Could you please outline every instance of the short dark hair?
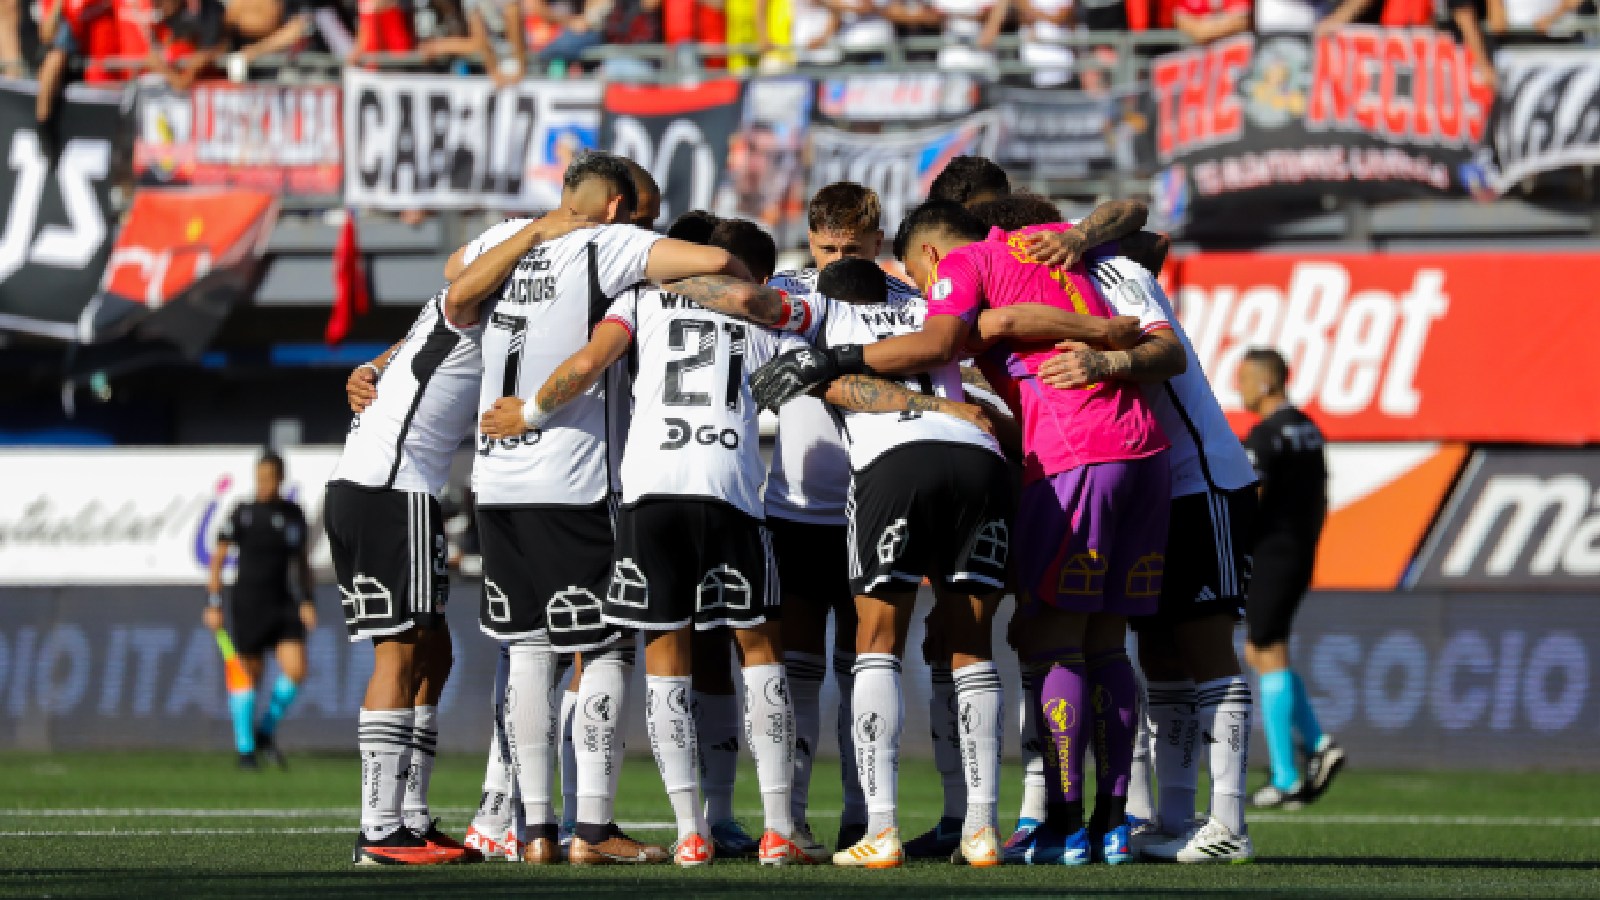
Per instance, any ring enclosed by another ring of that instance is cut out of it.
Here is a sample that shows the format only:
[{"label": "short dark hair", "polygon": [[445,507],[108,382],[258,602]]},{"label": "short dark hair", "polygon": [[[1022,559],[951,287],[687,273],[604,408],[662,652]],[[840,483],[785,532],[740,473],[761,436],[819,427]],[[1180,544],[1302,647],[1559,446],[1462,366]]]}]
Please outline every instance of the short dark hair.
[{"label": "short dark hair", "polygon": [[897,259],[904,260],[914,237],[919,233],[936,230],[953,236],[971,241],[983,240],[987,235],[989,228],[958,202],[946,200],[929,200],[912,210],[902,221],[895,237],[893,250]]},{"label": "short dark hair", "polygon": [[1009,178],[1003,169],[985,157],[964,155],[953,158],[933,181],[929,191],[929,200],[946,200],[965,204],[977,195],[992,193],[1002,197],[1011,194]]},{"label": "short dark hair", "polygon": [[856,257],[842,257],[822,269],[818,277],[816,288],[818,293],[842,302],[854,304],[882,304],[888,301],[888,277],[886,272],[874,262]]},{"label": "short dark hair", "polygon": [[1276,388],[1281,390],[1286,386],[1289,375],[1289,367],[1281,353],[1275,349],[1264,347],[1255,347],[1248,350],[1243,357],[1243,361],[1261,366],[1275,382]]},{"label": "short dark hair", "polygon": [[723,219],[707,211],[697,209],[685,212],[676,218],[666,231],[666,237],[698,244],[705,244],[709,242],[716,227]]},{"label": "short dark hair", "polygon": [[635,188],[636,204],[642,201],[647,195],[659,197],[661,192],[658,183],[647,169],[637,162],[628,157],[619,157],[630,173]]},{"label": "short dark hair", "polygon": [[258,460],[257,465],[266,464],[273,466],[277,475],[281,480],[285,474],[285,464],[283,458],[277,453],[269,449],[264,451]]},{"label": "short dark hair", "polygon": [[831,231],[856,232],[881,229],[882,208],[879,196],[873,189],[854,182],[844,181],[827,185],[817,191],[808,204],[808,230],[812,232]]},{"label": "short dark hair", "polygon": [[968,208],[970,213],[987,226],[998,227],[1004,231],[1009,232],[1035,225],[1051,224],[1063,221],[1062,215],[1055,203],[1039,195],[1020,193],[998,199],[981,202]]},{"label": "short dark hair", "polygon": [[715,226],[708,241],[709,245],[723,249],[745,264],[758,281],[765,282],[775,271],[777,251],[774,240],[768,232],[756,223],[745,219],[724,219]]},{"label": "short dark hair", "polygon": [[579,156],[568,166],[563,179],[563,189],[570,192],[591,179],[602,179],[613,193],[622,197],[624,211],[629,213],[637,207],[639,198],[634,181],[634,175],[621,157],[607,153],[592,151]]}]

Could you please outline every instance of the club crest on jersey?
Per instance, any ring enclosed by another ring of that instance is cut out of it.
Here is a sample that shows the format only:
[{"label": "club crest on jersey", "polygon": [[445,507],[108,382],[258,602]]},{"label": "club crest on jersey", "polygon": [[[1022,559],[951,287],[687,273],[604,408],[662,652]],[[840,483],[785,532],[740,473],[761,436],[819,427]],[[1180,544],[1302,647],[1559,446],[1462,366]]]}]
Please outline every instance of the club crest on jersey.
[{"label": "club crest on jersey", "polygon": [[603,624],[600,600],[590,591],[572,585],[566,590],[553,595],[547,605],[547,620],[549,629],[554,632],[569,633],[602,628]]},{"label": "club crest on jersey", "polygon": [[648,608],[648,583],[642,571],[631,558],[616,560],[607,594],[607,602],[615,605],[641,609]]},{"label": "club crest on jersey", "polygon": [[935,282],[929,289],[929,299],[933,301],[941,301],[947,299],[953,292],[953,283],[948,277],[944,277]]},{"label": "club crest on jersey", "polygon": [[339,587],[347,619],[354,621],[378,619],[388,619],[392,614],[393,608],[392,595],[389,589],[373,576],[357,573],[352,580],[351,589],[347,591],[343,585]]},{"label": "club crest on jersey", "polygon": [[726,565],[721,565],[707,572],[697,588],[696,597],[696,611],[728,610],[747,611],[751,608],[752,592],[750,583],[738,570]]}]

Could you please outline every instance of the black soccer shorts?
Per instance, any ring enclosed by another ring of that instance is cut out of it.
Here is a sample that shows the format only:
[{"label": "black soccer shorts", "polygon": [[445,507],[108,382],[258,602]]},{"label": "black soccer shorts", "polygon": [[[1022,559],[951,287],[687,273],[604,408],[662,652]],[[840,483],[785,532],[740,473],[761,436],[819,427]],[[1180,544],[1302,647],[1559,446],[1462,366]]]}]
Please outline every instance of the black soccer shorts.
[{"label": "black soccer shorts", "polygon": [[761,521],[728,504],[714,500],[645,499],[619,512],[616,560],[603,608],[607,623],[650,631],[668,631],[690,626],[703,630],[720,627],[749,628],[780,618],[780,585],[769,533]]},{"label": "black soccer shorts", "polygon": [[1238,619],[1244,615],[1245,598],[1252,579],[1252,557],[1258,505],[1256,489],[1251,487],[1235,491],[1210,491],[1176,497],[1171,502],[1164,576],[1156,613],[1129,620],[1135,631],[1160,629],[1220,614]]},{"label": "black soccer shorts", "polygon": [[849,503],[852,589],[856,595],[915,591],[925,576],[950,587],[978,594],[997,592],[1005,589],[1010,548],[1010,528],[1015,508],[1014,486],[1009,466],[1001,456],[972,445],[928,441],[909,444],[888,451],[854,476]]},{"label": "black soccer shorts", "polygon": [[251,591],[248,587],[236,585],[229,599],[231,616],[230,635],[237,652],[243,655],[252,656],[266,652],[281,643],[293,641],[304,641],[306,633],[294,598],[281,594],[265,594]]},{"label": "black soccer shorts", "polygon": [[485,579],[480,605],[480,629],[493,638],[509,641],[547,636],[552,647],[561,653],[599,649],[616,641],[622,633],[602,620],[601,601],[609,581],[614,545],[612,515],[609,501],[586,507],[479,507],[477,513]]},{"label": "black soccer shorts", "polygon": [[1254,567],[1246,605],[1246,623],[1249,642],[1254,646],[1261,647],[1289,640],[1294,617],[1311,583],[1314,564],[1314,547],[1290,535],[1270,535],[1255,545]]},{"label": "black soccer shorts", "polygon": [[442,624],[448,595],[447,548],[439,502],[428,494],[362,486],[342,481],[328,485],[324,509],[326,530],[350,639],[354,641],[399,634],[413,627],[432,627]]},{"label": "black soccer shorts", "polygon": [[850,584],[848,527],[844,525],[805,523],[769,516],[766,521],[776,559],[784,598],[796,599],[816,614],[825,615],[830,608],[842,620],[848,615],[854,621],[854,595]]}]

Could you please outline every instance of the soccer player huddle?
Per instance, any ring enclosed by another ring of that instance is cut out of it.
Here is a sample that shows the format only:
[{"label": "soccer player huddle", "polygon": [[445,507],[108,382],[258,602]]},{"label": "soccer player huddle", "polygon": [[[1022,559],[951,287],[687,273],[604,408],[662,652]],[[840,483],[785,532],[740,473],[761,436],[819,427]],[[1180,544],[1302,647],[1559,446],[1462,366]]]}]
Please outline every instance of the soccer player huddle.
[{"label": "soccer player huddle", "polygon": [[[458,251],[406,338],[351,377],[352,430],[326,496],[325,519],[351,640],[372,640],[376,663],[361,710],[362,813],[356,864],[431,864],[503,858],[531,863],[708,865],[718,858],[755,856],[761,863],[893,868],[914,857],[972,865],[1243,861],[1253,854],[1242,811],[1252,700],[1232,644],[1249,576],[1256,478],[1156,280],[1166,243],[1144,232],[1138,204],[1107,204],[1072,226],[1048,200],[1012,192],[1003,172],[984,158],[957,157],[900,225],[892,247],[915,286],[889,276],[874,262],[883,244],[878,196],[848,181],[821,188],[807,209],[814,269],[777,273],[774,241],[755,223],[688,212],[656,235],[661,192],[645,170],[620,157],[593,152],[572,163],[554,213],[500,223]],[[501,644],[488,766],[481,805],[463,843],[443,833],[427,810],[438,701],[451,666],[444,539],[438,501],[455,450],[474,442],[472,482],[484,562],[479,626]],[[906,645],[917,595],[926,580],[935,598],[922,651],[933,677],[929,713],[946,802],[940,822],[903,842],[897,809]],[[678,831],[670,849],[637,841],[617,827],[614,810],[627,718],[641,713],[628,685],[643,646],[643,716]],[[831,668],[841,696],[837,730],[845,801],[833,854],[814,836],[807,810],[813,759],[822,740],[821,687]],[[998,806],[1003,728],[1020,707],[1025,791],[1015,830],[1002,841]],[[758,839],[733,819],[732,794],[741,733],[755,764],[765,823]],[[1024,673],[1023,695],[1007,706],[995,652],[1015,652]],[[1017,597],[1005,650],[990,640],[1004,594]],[[759,410],[778,411],[770,471],[760,452]],[[1209,812],[1195,816],[1200,768],[1210,773]],[[1124,651],[1130,626],[1138,635],[1139,671]],[[1091,747],[1096,767],[1091,804],[1084,769]]]}]

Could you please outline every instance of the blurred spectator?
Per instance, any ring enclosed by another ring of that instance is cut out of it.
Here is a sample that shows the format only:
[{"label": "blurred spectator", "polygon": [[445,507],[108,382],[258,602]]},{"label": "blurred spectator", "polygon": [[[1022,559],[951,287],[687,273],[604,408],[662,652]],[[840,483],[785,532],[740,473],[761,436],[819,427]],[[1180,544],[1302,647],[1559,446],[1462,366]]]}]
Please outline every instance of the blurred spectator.
[{"label": "blurred spectator", "polygon": [[[663,43],[661,0],[613,0],[604,22],[603,34],[606,44],[620,46],[654,44]],[[615,78],[647,78],[654,68],[649,61],[631,57],[618,57],[606,60],[602,65],[602,74]]]},{"label": "blurred spectator", "polygon": [[358,0],[357,32],[354,62],[360,65],[368,54],[411,53],[417,49],[409,0]]},{"label": "blurred spectator", "polygon": [[942,16],[944,44],[938,55],[938,65],[941,70],[992,73],[998,69],[993,47],[1010,9],[1009,0],[931,0],[931,7]]},{"label": "blurred spectator", "polygon": [[1506,32],[1535,33],[1546,36],[1551,36],[1556,24],[1567,16],[1580,13],[1594,14],[1593,6],[1585,0],[1489,0],[1487,10],[1487,23],[1488,31],[1495,34]]},{"label": "blurred spectator", "polygon": [[1174,26],[1196,43],[1205,44],[1248,31],[1251,26],[1251,0],[1176,0],[1174,7]]},{"label": "blurred spectator", "polygon": [[[883,7],[883,15],[893,26],[897,42],[927,38],[936,38],[942,34],[946,16],[931,0],[889,0]],[[940,55],[937,46],[929,48],[903,46],[902,55],[910,63],[935,63]]]},{"label": "blurred spectator", "polygon": [[1310,34],[1316,29],[1321,7],[1315,0],[1255,0],[1254,7],[1255,30],[1261,34]]},{"label": "blurred spectator", "polygon": [[516,85],[525,75],[527,48],[521,3],[517,0],[463,0],[467,34],[459,37],[442,37],[423,41],[417,49],[427,58],[477,55],[496,86],[504,88]]},{"label": "blurred spectator", "polygon": [[158,0],[155,5],[156,19],[151,32],[151,45],[147,66],[149,71],[163,76],[171,88],[180,92],[189,90],[198,77],[218,61],[226,49],[225,11],[219,0]]},{"label": "blurred spectator", "polygon": [[1345,0],[1318,22],[1315,30],[1317,34],[1324,34],[1349,24],[1380,24],[1386,27],[1428,27],[1434,24],[1433,0],[1354,0]]},{"label": "blurred spectator", "polygon": [[130,71],[106,67],[105,62],[118,55],[120,47],[120,30],[111,0],[58,0],[53,6],[47,6],[40,27],[40,42],[48,49],[37,74],[36,120],[41,126],[52,121],[57,101],[67,79],[69,63],[80,59],[86,61],[84,79],[91,82],[103,82],[128,77]]},{"label": "blurred spectator", "polygon": [[[806,49],[817,51],[827,51],[832,58],[855,63],[882,63],[886,49],[895,41],[894,27],[883,11],[886,4],[877,0],[816,0],[829,14],[828,29],[814,37]],[[820,55],[816,62],[825,62]]]},{"label": "blurred spectator", "polygon": [[225,60],[224,67],[232,80],[241,81],[246,78],[250,66],[261,57],[298,52],[304,49],[320,36],[322,44],[331,52],[342,57],[349,53],[354,40],[334,7],[315,0],[228,0],[225,23],[237,47]]},{"label": "blurred spectator", "polygon": [[25,74],[26,68],[24,64],[21,42],[20,0],[0,0],[0,76],[19,78]]},{"label": "blurred spectator", "polygon": [[528,12],[558,29],[556,36],[538,52],[535,64],[535,74],[548,74],[554,77],[561,77],[578,62],[584,52],[601,44],[603,40],[602,26],[610,7],[610,0],[527,0]]},{"label": "blurred spectator", "polygon": [[1482,82],[1491,85],[1497,83],[1492,58],[1492,52],[1485,35],[1483,26],[1487,18],[1487,0],[1448,0],[1449,19],[1447,25],[1458,37],[1469,52],[1476,77]]},{"label": "blurred spectator", "polygon": [[[1072,77],[1074,54],[1067,41],[1073,21],[1076,17],[1073,0],[1013,0],[1019,25],[1019,60],[1031,69],[1031,81],[1037,87],[1057,87],[1067,85]],[[1120,2],[1115,8],[1121,9]]]}]

